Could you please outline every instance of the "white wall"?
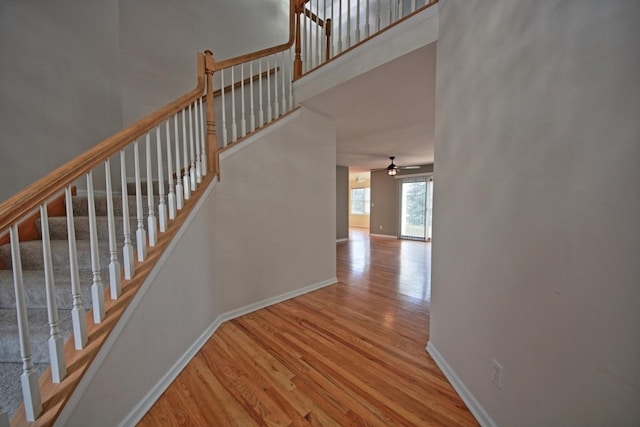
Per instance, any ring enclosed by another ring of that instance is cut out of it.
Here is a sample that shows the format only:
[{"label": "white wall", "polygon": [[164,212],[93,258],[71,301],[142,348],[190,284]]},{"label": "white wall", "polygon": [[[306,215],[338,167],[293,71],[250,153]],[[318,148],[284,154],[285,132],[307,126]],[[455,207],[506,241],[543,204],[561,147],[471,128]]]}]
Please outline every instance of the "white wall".
[{"label": "white wall", "polygon": [[127,309],[128,321],[119,323],[115,328],[119,333],[117,341],[101,349],[97,359],[101,364],[90,367],[91,375],[84,377],[58,421],[59,426],[110,426],[135,422],[153,402],[144,398],[157,397],[163,391],[162,380],[169,381],[189,359],[188,350],[221,321],[279,298],[335,282],[335,127],[327,119],[308,111],[300,111],[253,138],[253,143],[221,160],[221,179],[192,215],[192,219],[166,253],[166,263],[157,266],[157,276],[151,285],[142,285],[146,292],[136,297],[140,303]]},{"label": "white wall", "polygon": [[[640,4],[629,1],[578,1],[464,2],[448,1],[441,6],[437,61],[436,172],[430,343],[481,406],[499,426],[640,426],[640,210],[640,86],[637,81],[640,74]],[[490,382],[492,358],[503,365],[503,385],[500,391]]]},{"label": "white wall", "polygon": [[192,89],[196,83],[196,53],[211,49],[216,59],[221,60],[286,42],[289,34],[289,0],[193,0],[185,2],[147,0],[107,2],[93,0],[27,1],[0,1],[0,181],[0,202],[106,138]]},{"label": "white wall", "polygon": [[45,0],[0,1],[0,130],[0,202],[117,131],[121,128],[120,73],[118,58],[118,3],[93,0],[80,1],[66,0],[53,2]]}]

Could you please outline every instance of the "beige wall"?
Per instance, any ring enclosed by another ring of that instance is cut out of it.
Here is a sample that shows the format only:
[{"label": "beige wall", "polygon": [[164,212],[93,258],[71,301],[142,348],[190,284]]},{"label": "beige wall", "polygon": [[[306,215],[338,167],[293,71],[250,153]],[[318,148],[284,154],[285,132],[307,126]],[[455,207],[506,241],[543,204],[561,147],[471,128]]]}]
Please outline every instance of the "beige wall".
[{"label": "beige wall", "polygon": [[[477,402],[498,426],[640,426],[640,225],[640,84],[640,3],[629,1],[464,2],[451,0],[441,5],[437,58],[436,169],[430,344],[436,348]],[[490,381],[492,358],[504,366],[502,390],[495,387]]]}]

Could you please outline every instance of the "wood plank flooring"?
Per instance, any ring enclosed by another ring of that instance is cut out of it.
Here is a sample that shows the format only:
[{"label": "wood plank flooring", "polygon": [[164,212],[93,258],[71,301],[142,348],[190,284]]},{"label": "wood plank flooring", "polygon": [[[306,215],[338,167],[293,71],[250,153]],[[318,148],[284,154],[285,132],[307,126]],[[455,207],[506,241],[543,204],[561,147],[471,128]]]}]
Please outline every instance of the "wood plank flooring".
[{"label": "wood plank flooring", "polygon": [[337,244],[337,263],[338,283],[233,320],[222,325],[142,419],[138,426],[473,426],[479,425],[425,350],[428,337],[430,278],[430,244],[368,236],[367,232],[351,229],[349,242]]}]

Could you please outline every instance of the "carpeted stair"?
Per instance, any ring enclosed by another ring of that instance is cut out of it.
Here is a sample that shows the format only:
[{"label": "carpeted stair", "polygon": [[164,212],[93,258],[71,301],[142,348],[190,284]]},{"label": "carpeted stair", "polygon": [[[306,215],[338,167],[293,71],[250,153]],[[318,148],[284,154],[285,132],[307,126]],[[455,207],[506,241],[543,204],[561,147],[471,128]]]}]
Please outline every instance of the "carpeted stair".
[{"label": "carpeted stair", "polygon": [[[20,378],[22,371],[15,304],[15,295],[12,269],[10,244],[0,246],[0,260],[5,268],[0,271],[0,405],[11,417],[22,401]],[[48,347],[49,331],[41,240],[20,242],[24,285],[24,291],[27,307],[34,365],[40,375],[44,372],[49,363],[49,354]],[[49,228],[60,329],[65,341],[72,336],[71,312],[72,301],[66,217],[49,217]],[[92,280],[87,196],[75,196],[73,200],[74,218],[82,301],[87,311],[91,308],[91,288]],[[109,287],[108,269],[109,261],[107,212],[106,198],[97,196],[95,200],[100,257],[101,279],[106,291]],[[120,195],[114,195],[114,210],[118,259],[122,266],[123,229],[122,208],[122,199]],[[129,207],[131,238],[135,253],[136,207],[135,188],[129,185]],[[144,215],[144,227],[147,228],[148,200],[145,195],[142,202]],[[35,225],[41,236],[41,224],[39,218]]]}]

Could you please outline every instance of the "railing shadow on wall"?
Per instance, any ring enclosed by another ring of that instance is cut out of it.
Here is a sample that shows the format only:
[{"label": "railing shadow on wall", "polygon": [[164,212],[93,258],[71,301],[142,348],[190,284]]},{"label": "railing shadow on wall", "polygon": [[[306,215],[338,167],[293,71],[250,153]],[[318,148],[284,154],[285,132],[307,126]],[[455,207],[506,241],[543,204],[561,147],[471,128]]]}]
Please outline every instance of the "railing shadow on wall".
[{"label": "railing shadow on wall", "polygon": [[[229,146],[295,109],[294,80],[345,53],[379,33],[436,3],[432,0],[292,0],[290,4],[289,39],[286,43],[216,63],[210,50],[197,55],[197,84],[193,90],[100,143],[0,204],[0,244],[7,243],[7,259],[0,258],[0,269],[12,270],[19,346],[19,359],[23,366],[20,381],[24,403],[12,418],[12,425],[22,425],[36,420],[43,425],[52,423],[98,351],[115,322],[111,317],[122,313],[123,308],[113,309],[122,300],[131,301],[131,290],[140,285],[150,270],[146,264],[157,261],[154,248],[161,247],[206,185],[220,178],[219,154]],[[46,297],[49,367],[41,378],[34,366],[22,256],[33,238],[40,239],[38,268],[44,272]],[[61,330],[55,282],[61,271],[70,278],[69,299],[73,302],[69,319],[72,336],[66,343]],[[49,225],[50,203],[63,206],[58,213],[65,217],[65,256],[54,253],[61,245],[51,243]],[[90,301],[84,301],[79,265],[85,262],[90,279]],[[87,235],[81,239],[75,236],[79,216],[88,217]],[[33,219],[40,217],[40,237],[25,233]],[[76,186],[86,187],[86,197],[81,199],[82,213],[78,214],[78,201],[74,200]],[[95,173],[104,176],[105,186],[98,189],[93,180]],[[0,427],[8,417],[0,407]],[[67,265],[59,266],[61,258]]]}]

